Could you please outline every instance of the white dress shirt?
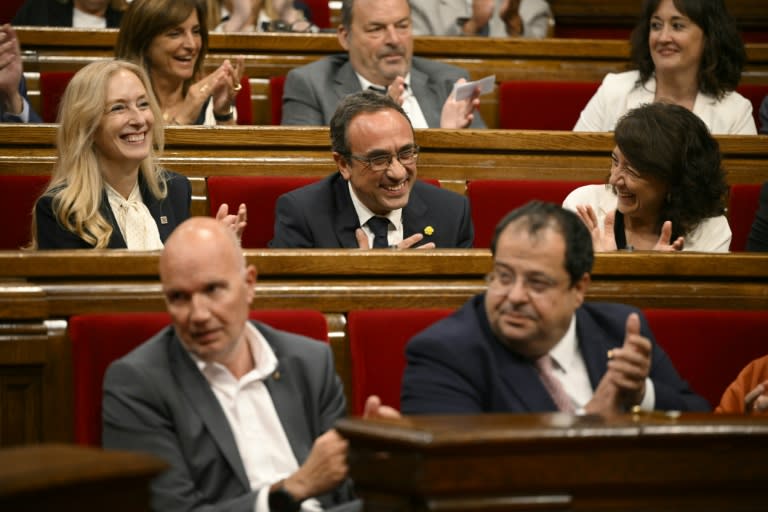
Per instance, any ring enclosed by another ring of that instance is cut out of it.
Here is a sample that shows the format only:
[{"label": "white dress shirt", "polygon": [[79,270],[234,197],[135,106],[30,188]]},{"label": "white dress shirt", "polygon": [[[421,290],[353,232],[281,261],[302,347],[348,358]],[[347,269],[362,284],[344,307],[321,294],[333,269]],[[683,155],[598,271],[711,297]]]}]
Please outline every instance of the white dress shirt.
[{"label": "white dress shirt", "polygon": [[[563,338],[558,343],[549,353],[553,363],[553,374],[561,383],[572,402],[577,414],[584,414],[586,405],[592,398],[594,394],[584,360],[579,348],[576,335],[576,317],[574,313],[569,327]],[[646,385],[645,394],[640,405],[642,410],[653,411],[655,404],[655,388],[650,378],[646,378]]]},{"label": "white dress shirt", "polygon": [[[369,243],[369,247],[373,247],[374,237],[373,231],[368,227],[367,223],[370,218],[376,216],[368,207],[363,204],[357,196],[349,180],[348,185],[353,204],[361,226],[368,238]],[[401,242],[404,236],[404,229],[402,223],[402,209],[397,209],[389,212],[385,217],[389,219],[390,223],[388,230],[388,245],[395,245]]]},{"label": "white dress shirt", "polygon": [[[412,92],[410,85],[410,79],[411,77],[410,72],[404,77],[405,88],[403,95],[403,100],[402,107],[410,120],[413,128],[428,128],[427,122],[416,98]],[[376,89],[380,89],[382,86],[372,83],[356,72],[357,77],[360,82],[362,90],[367,90],[372,86]]]}]

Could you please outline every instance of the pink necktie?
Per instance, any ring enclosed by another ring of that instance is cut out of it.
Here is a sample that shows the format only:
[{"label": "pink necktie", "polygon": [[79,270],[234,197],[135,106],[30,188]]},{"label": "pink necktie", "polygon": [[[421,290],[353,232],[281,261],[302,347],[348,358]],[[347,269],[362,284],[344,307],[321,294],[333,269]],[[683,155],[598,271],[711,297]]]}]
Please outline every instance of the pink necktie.
[{"label": "pink necktie", "polygon": [[561,383],[554,374],[553,369],[553,365],[551,357],[547,354],[539,358],[535,363],[542,382],[560,411],[565,412],[572,413],[574,410],[571,400],[567,394]]}]

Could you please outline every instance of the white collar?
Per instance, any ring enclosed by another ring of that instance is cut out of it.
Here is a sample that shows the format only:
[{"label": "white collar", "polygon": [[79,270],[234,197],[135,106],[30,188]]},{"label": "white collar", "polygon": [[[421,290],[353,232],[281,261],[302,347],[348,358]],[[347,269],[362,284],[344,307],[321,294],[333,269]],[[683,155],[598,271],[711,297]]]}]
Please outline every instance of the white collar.
[{"label": "white collar", "polygon": [[[352,201],[355,210],[361,226],[365,226],[369,219],[377,215],[368,208],[357,196],[351,184],[348,180],[347,183]],[[395,226],[399,226],[402,218],[402,209],[391,210],[387,215],[381,216],[387,218]]]}]

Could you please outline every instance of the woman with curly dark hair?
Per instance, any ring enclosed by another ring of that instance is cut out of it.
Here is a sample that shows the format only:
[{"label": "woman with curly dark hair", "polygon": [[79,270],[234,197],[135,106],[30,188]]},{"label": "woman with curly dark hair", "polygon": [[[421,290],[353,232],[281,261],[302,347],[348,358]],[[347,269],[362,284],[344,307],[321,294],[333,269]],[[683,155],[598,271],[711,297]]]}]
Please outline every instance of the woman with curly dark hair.
[{"label": "woman with curly dark hair", "polygon": [[618,120],[624,113],[640,105],[661,100],[681,105],[698,115],[714,134],[757,134],[750,101],[736,92],[746,58],[743,42],[722,0],[644,0],[640,19],[631,36],[631,58],[637,69],[621,73],[609,73],[582,112],[574,131],[612,131]]},{"label": "woman with curly dark hair", "polygon": [[728,186],[726,182],[718,144],[703,121],[686,108],[671,103],[651,103],[632,110],[619,120],[614,135],[616,145],[612,151],[610,173],[607,185],[589,185],[572,191],[562,205],[580,216],[592,233],[595,251],[610,251],[624,249],[671,251],[687,250],[713,252],[728,252],[732,232],[723,213]]}]

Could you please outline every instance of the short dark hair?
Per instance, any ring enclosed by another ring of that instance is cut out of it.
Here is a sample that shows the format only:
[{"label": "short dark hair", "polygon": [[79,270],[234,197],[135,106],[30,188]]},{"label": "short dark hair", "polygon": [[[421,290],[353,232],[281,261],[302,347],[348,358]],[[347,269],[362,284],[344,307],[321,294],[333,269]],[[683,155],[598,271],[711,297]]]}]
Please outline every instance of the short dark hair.
[{"label": "short dark hair", "polygon": [[706,218],[721,215],[724,211],[724,202],[728,189],[718,144],[703,121],[689,110],[676,104],[658,102],[641,106],[630,111],[619,120],[614,133],[616,144],[633,168],[642,175],[652,175],[668,185],[668,193],[660,212],[658,230],[666,219],[672,222],[672,240],[690,233]]},{"label": "short dark hair", "polygon": [[508,213],[496,226],[491,243],[491,253],[495,257],[498,240],[501,234],[509,225],[518,221],[526,222],[529,235],[534,235],[548,228],[553,228],[562,235],[565,242],[565,269],[570,276],[571,286],[575,285],[585,273],[590,273],[593,267],[594,255],[591,235],[581,219],[576,214],[553,203],[534,200]]},{"label": "short dark hair", "polygon": [[[704,37],[704,47],[699,69],[698,86],[700,91],[720,99],[728,92],[735,90],[739,83],[746,58],[744,44],[733,19],[729,14],[722,0],[673,0],[675,7],[702,29]],[[654,74],[654,66],[649,47],[650,20],[662,0],[644,0],[640,17],[630,37],[631,47],[631,59],[640,72],[640,83],[644,83]]]},{"label": "short dark hair", "polygon": [[330,132],[332,151],[348,157],[350,153],[347,131],[349,125],[356,116],[362,113],[371,113],[386,110],[393,110],[401,114],[407,121],[413,132],[413,127],[407,115],[400,105],[395,102],[389,95],[367,90],[346,96],[338,105],[330,122]]}]

